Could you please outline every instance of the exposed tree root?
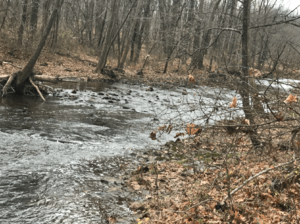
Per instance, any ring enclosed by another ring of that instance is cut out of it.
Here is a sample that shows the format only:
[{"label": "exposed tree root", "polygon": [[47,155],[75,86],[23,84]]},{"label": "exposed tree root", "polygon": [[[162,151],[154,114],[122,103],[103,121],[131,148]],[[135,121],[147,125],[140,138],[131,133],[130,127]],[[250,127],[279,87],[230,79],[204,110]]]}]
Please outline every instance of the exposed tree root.
[{"label": "exposed tree root", "polygon": [[11,85],[14,80],[17,76],[17,75],[21,73],[21,71],[14,73],[11,75],[10,76],[7,82],[3,88],[2,91],[2,97],[7,94],[7,91],[8,89]]}]

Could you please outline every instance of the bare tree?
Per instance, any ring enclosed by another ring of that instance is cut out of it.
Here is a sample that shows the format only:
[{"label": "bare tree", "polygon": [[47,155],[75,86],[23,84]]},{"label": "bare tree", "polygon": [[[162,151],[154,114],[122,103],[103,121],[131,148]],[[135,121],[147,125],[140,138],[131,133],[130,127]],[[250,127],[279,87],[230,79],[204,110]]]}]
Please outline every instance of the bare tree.
[{"label": "bare tree", "polygon": [[63,3],[64,0],[56,0],[55,5],[55,7],[50,18],[44,34],[43,35],[34,53],[22,71],[18,76],[16,82],[16,91],[20,93],[23,93],[24,89],[24,83],[30,76],[37,60],[46,42],[46,40],[49,34],[55,19],[57,15],[59,9]]},{"label": "bare tree", "polygon": [[24,29],[27,17],[27,8],[28,0],[23,0],[22,15],[21,22],[18,33],[18,46],[22,45],[23,37]]}]

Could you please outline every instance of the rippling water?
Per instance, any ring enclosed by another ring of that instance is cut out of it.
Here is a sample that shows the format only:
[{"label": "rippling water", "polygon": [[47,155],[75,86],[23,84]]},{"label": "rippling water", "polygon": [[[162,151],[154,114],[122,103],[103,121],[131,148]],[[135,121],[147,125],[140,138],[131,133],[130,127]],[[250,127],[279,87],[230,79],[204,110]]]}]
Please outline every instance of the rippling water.
[{"label": "rippling water", "polygon": [[[186,122],[192,121],[203,115],[203,108],[211,103],[211,99],[219,97],[220,102],[229,103],[234,92],[227,91],[220,95],[209,89],[202,89],[202,93],[198,95],[192,93],[187,96],[182,96],[181,89],[177,91],[156,90],[152,92],[146,92],[144,87],[137,87],[119,84],[111,85],[95,83],[65,83],[54,87],[66,89],[53,96],[47,96],[47,102],[42,102],[38,97],[13,96],[0,99],[0,223],[105,223],[106,215],[115,216],[120,223],[128,223],[134,220],[125,200],[137,200],[134,195],[125,190],[119,176],[124,174],[120,170],[120,164],[136,161],[128,157],[132,149],[155,147],[174,138],[170,136],[164,136],[160,138],[160,142],[152,141],[149,137],[149,133],[163,123],[179,121]],[[78,89],[77,94],[72,94],[72,89]],[[201,104],[202,110],[196,108]]]}]

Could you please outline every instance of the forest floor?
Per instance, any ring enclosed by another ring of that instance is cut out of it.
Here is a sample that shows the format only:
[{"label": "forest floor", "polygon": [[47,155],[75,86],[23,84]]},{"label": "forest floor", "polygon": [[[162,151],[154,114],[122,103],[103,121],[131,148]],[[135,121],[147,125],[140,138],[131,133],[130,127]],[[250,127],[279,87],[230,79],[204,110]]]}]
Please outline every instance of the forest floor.
[{"label": "forest floor", "polygon": [[[138,169],[130,175],[127,181],[127,185],[142,195],[143,200],[139,202],[133,202],[130,207],[134,211],[137,218],[137,223],[283,223],[300,223],[300,165],[297,159],[299,153],[291,148],[291,142],[282,144],[292,137],[290,130],[283,134],[276,129],[260,129],[260,138],[270,138],[270,144],[266,144],[259,149],[252,149],[248,131],[237,128],[233,131],[220,126],[212,129],[201,130],[195,127],[191,129],[186,128],[186,133],[178,133],[175,137],[176,141],[166,143],[159,151],[148,153],[156,159],[140,165]],[[70,77],[76,77],[84,80],[112,82],[118,81],[170,88],[180,85],[188,86],[188,73],[185,69],[180,72],[176,71],[176,65],[170,67],[171,72],[163,74],[163,63],[154,67],[145,69],[142,76],[136,75],[140,68],[139,66],[127,66],[122,73],[118,72],[116,79],[94,73],[97,58],[85,55],[72,55],[56,52],[42,54],[35,67],[35,73],[51,76]],[[21,69],[26,63],[28,57],[20,52],[2,48],[0,55],[0,75],[11,74]],[[208,73],[201,71],[196,71],[194,76],[197,81],[207,79]],[[266,119],[256,118],[256,124],[273,123],[274,119]],[[167,127],[158,127],[158,131],[168,133]],[[295,125],[285,121],[283,126],[287,127]],[[108,61],[108,66],[114,67],[114,62]],[[156,140],[155,132],[149,136]],[[283,121],[279,113],[278,122]],[[118,221],[110,218],[111,223]],[[142,194],[146,189],[149,194]],[[295,143],[300,146],[300,142]]]},{"label": "forest floor", "polygon": [[[121,72],[114,70],[117,66],[117,61],[108,60],[106,69],[113,69],[116,76],[117,77],[111,77],[108,75],[98,74],[94,72],[97,64],[97,57],[85,54],[58,52],[60,51],[49,52],[43,51],[36,64],[34,71],[36,74],[54,77],[70,77],[88,81],[113,82],[123,82],[139,84],[143,84],[151,86],[169,87],[188,84],[187,78],[189,74],[187,71],[187,66],[182,66],[179,72],[177,63],[170,63],[168,72],[163,75],[164,63],[158,63],[154,62],[149,59],[149,63],[154,65],[148,66],[143,70],[143,75],[137,75],[142,66],[141,63],[137,65],[127,65],[125,69]],[[25,66],[30,55],[28,55],[21,51],[17,50],[12,50],[3,46],[0,53],[0,75],[8,75],[18,71]],[[208,77],[208,73],[200,70],[197,70],[194,75],[197,81],[203,80]]]},{"label": "forest floor", "polygon": [[[156,162],[141,165],[133,174],[127,183],[131,187],[137,191],[147,190],[152,193],[144,196],[144,202],[134,202],[130,208],[136,212],[138,223],[258,223],[298,223],[300,218],[300,169],[299,162],[293,161],[293,154],[274,145],[267,150],[252,151],[251,144],[247,136],[239,138],[219,130],[205,132],[198,136],[167,143],[158,154]],[[214,136],[219,136],[219,140],[215,140]]]}]

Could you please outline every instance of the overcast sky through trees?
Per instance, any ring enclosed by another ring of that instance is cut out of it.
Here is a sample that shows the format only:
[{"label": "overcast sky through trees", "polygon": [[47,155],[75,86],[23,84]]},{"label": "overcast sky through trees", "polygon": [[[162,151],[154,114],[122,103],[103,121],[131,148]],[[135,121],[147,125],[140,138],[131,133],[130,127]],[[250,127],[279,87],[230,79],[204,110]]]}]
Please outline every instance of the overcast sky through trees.
[{"label": "overcast sky through trees", "polygon": [[[282,5],[283,3],[284,7],[291,9],[294,9],[298,6],[300,5],[300,1],[298,0],[283,0],[283,1]],[[297,9],[299,13],[300,10],[300,7]]]}]

